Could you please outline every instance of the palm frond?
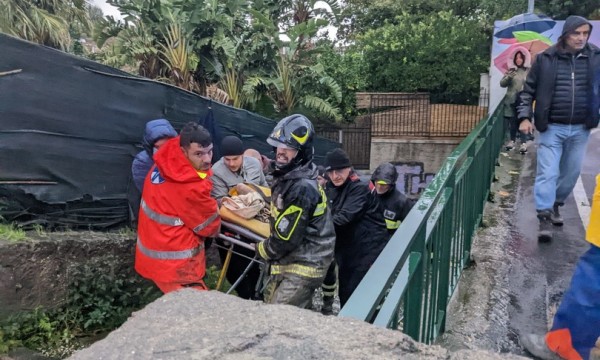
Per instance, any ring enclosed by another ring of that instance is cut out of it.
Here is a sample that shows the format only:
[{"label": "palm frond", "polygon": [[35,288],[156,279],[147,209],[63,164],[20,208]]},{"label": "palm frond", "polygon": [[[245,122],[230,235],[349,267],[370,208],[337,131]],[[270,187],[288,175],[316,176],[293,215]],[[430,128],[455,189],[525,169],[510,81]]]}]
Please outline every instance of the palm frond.
[{"label": "palm frond", "polygon": [[307,108],[315,111],[339,121],[341,120],[341,116],[337,107],[335,107],[326,101],[318,97],[311,95],[306,95],[301,98],[301,103]]}]

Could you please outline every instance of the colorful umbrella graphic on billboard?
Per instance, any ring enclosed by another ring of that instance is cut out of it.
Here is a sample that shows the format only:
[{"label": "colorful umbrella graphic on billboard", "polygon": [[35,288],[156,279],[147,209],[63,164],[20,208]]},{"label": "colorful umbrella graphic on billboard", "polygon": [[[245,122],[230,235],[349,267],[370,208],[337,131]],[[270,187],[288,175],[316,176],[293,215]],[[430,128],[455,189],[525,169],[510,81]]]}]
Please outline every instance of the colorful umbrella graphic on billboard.
[{"label": "colorful umbrella graphic on billboard", "polygon": [[514,55],[517,49],[526,50],[531,54],[531,58],[534,59],[537,54],[550,47],[552,44],[551,40],[545,36],[532,31],[514,31],[514,38],[506,39],[501,39],[498,43],[507,44],[510,46],[497,56],[494,60],[494,65],[503,73],[507,73],[509,58]]},{"label": "colorful umbrella graphic on billboard", "polygon": [[513,38],[516,31],[529,31],[537,33],[542,33],[551,29],[555,26],[556,22],[552,19],[544,15],[540,15],[531,13],[526,13],[517,15],[507,20],[506,25],[498,30],[494,35],[496,38]]}]

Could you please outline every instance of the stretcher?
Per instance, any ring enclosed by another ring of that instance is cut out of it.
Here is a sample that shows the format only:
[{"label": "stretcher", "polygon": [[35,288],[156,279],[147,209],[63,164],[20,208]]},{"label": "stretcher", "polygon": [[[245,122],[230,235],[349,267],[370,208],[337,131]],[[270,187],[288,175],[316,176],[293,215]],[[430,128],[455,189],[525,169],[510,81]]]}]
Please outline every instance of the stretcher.
[{"label": "stretcher", "polygon": [[[221,205],[220,209],[221,223],[221,230],[217,237],[222,241],[223,245],[216,243],[216,246],[225,249],[227,252],[216,286],[216,290],[220,290],[228,270],[232,256],[240,256],[250,261],[248,265],[226,293],[231,293],[240,283],[253,266],[259,266],[260,270],[259,282],[256,285],[256,292],[258,292],[264,276],[264,262],[260,260],[258,254],[255,250],[256,244],[265,240],[270,236],[270,224],[254,219],[245,219],[237,215],[226,207]],[[252,258],[235,250],[234,245],[250,250],[255,254]],[[270,196],[270,189],[261,188],[265,196]],[[234,192],[229,193],[233,196],[237,194]]]}]

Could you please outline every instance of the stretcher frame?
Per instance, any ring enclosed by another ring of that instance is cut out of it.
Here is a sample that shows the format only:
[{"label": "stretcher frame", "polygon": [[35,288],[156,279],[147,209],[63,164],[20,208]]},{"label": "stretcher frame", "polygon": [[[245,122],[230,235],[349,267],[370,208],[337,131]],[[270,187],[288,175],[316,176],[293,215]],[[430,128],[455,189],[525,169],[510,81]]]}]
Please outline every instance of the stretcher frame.
[{"label": "stretcher frame", "polygon": [[[241,226],[225,220],[221,219],[221,231],[217,237],[230,245],[225,247],[215,242],[216,246],[227,250],[227,254],[217,281],[216,290],[220,291],[222,285],[229,267],[231,257],[235,254],[251,261],[248,265],[228,290],[225,294],[230,294],[241,282],[255,263],[260,267],[260,274],[256,285],[255,292],[260,289],[265,273],[265,262],[261,260],[254,246],[242,240],[227,235],[222,232],[232,232],[238,236],[253,242],[255,245],[267,239]],[[244,248],[254,251],[255,255],[251,258],[245,255],[235,251],[233,245],[237,245]]]}]

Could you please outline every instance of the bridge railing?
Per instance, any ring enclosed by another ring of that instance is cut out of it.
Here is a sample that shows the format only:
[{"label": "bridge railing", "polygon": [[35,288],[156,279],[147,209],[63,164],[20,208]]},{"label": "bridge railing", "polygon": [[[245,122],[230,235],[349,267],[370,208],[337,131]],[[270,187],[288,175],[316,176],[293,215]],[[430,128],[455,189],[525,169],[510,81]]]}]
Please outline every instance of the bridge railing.
[{"label": "bridge railing", "polygon": [[359,319],[384,327],[401,330],[417,341],[430,343],[444,331],[447,305],[463,270],[469,264],[472,238],[481,222],[484,206],[488,198],[498,156],[504,139],[505,129],[502,106],[498,106],[494,113],[481,121],[451,154],[401,225],[341,311],[339,316]]}]

